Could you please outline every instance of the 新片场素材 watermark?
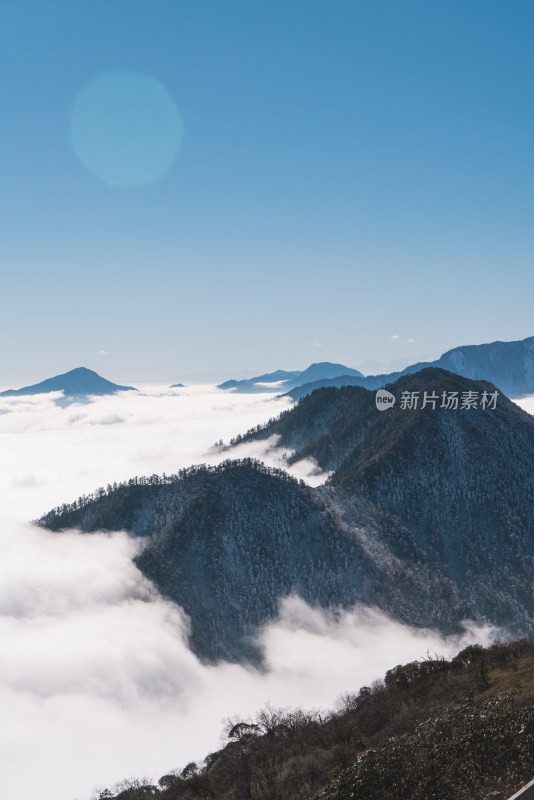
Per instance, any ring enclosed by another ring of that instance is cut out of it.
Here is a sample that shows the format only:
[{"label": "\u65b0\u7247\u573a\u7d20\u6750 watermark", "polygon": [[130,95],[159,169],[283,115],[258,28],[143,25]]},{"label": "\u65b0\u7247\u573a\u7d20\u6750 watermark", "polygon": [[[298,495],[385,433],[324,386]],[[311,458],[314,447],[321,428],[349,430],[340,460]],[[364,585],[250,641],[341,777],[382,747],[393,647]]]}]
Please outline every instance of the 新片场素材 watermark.
[{"label": "\u65b0\u7247\u573a\u7d20\u6750 watermark", "polygon": [[[464,392],[454,391],[433,392],[421,391],[402,391],[398,408],[402,410],[421,410],[428,407],[434,410],[438,408],[449,410],[471,410],[475,409],[490,410],[496,409],[499,392],[477,391],[469,390]],[[378,410],[383,411],[392,408],[396,402],[395,396],[387,390],[380,389],[376,392],[375,401]]]}]

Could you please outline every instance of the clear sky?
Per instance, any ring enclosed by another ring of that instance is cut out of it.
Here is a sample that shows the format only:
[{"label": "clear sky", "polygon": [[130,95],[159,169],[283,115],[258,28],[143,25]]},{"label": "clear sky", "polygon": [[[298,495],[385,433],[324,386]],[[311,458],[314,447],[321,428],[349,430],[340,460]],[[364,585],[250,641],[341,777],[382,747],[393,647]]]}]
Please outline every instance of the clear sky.
[{"label": "clear sky", "polygon": [[373,371],[373,360],[392,367],[437,355],[455,345],[532,336],[534,284],[533,170],[534,162],[534,5],[531,0],[301,0],[37,0],[0,0],[0,246],[2,274],[0,386],[22,385],[83,364],[119,382],[169,381],[246,376],[278,368],[298,369],[323,359]]}]

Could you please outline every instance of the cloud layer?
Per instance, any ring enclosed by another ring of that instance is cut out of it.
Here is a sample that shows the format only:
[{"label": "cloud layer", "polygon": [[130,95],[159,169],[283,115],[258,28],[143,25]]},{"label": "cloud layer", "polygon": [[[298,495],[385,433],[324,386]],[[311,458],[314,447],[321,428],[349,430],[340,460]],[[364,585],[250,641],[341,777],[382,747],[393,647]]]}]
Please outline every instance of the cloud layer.
[{"label": "cloud layer", "polygon": [[529,414],[534,414],[534,396],[529,396],[515,400],[513,401]]},{"label": "cloud layer", "polygon": [[93,490],[98,486],[126,479],[136,474],[171,473],[180,468],[204,461],[214,462],[229,456],[207,451],[219,439],[225,440],[279,413],[291,405],[288,399],[276,399],[271,395],[246,396],[198,387],[175,390],[155,387],[136,393],[122,393],[108,397],[96,398],[93,402],[62,407],[55,403],[60,393],[30,397],[0,398],[0,434],[3,458],[0,468],[0,489],[4,498],[3,515],[22,519],[32,518],[61,503]]}]

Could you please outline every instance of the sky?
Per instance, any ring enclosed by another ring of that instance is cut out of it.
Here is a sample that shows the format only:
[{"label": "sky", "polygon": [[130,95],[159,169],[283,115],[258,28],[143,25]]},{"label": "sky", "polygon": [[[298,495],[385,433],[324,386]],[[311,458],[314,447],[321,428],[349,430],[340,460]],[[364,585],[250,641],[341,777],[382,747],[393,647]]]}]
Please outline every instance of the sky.
[{"label": "sky", "polygon": [[[188,646],[188,619],[181,608],[163,599],[132,562],[143,543],[123,533],[82,535],[78,530],[55,534],[28,523],[54,506],[134,474],[171,473],[192,463],[219,461],[228,455],[210,447],[288,408],[288,400],[267,395],[235,395],[201,387],[178,390],[152,386],[65,407],[54,402],[58,395],[0,398],[0,437],[3,457],[0,461],[0,708],[0,768],[3,796],[27,800],[91,800],[95,787],[111,786],[128,777],[157,779],[222,747],[221,732],[225,718],[246,720],[269,702],[275,707],[332,709],[339,696],[381,679],[389,668],[437,653],[449,657],[476,640],[487,645],[498,632],[490,627],[467,624],[459,636],[444,637],[434,630],[412,629],[366,607],[327,612],[309,606],[297,596],[283,597],[278,616],[256,632],[266,660],[263,671],[223,662],[211,666],[200,662]],[[280,467],[279,453],[258,442],[238,448],[234,456],[255,456]],[[302,462],[289,467],[300,478],[310,472]]]},{"label": "sky", "polygon": [[2,286],[0,297],[0,385],[16,387],[85,365],[120,383],[199,381],[251,376],[279,368],[303,369],[314,361],[334,360],[370,373],[437,356],[453,346],[532,336],[533,257],[534,7],[529,0],[382,0],[287,2],[283,0],[64,0],[0,0],[0,227]]}]

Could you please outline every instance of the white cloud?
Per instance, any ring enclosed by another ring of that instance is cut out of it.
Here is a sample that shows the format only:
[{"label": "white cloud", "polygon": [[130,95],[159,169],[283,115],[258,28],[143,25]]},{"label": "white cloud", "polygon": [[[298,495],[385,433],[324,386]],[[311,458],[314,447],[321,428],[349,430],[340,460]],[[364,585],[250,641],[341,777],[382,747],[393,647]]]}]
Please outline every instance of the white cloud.
[{"label": "white cloud", "polygon": [[413,338],[403,338],[400,336],[396,334],[391,337],[393,341],[394,340],[398,341],[402,344],[409,344],[416,343],[416,340]]},{"label": "white cloud", "polygon": [[416,631],[392,621],[376,610],[362,608],[335,614],[313,609],[296,596],[283,600],[279,618],[258,634],[266,653],[266,672],[229,664],[209,666],[200,663],[187,646],[188,621],[180,609],[162,599],[133,565],[132,558],[141,544],[123,534],[54,534],[27,525],[3,523],[0,528],[0,545],[4,554],[0,565],[0,699],[4,720],[11,721],[0,730],[0,765],[4,794],[25,799],[66,800],[89,797],[95,785],[111,784],[127,776],[145,774],[157,778],[167,771],[202,757],[218,747],[222,718],[235,714],[246,717],[268,701],[276,705],[331,708],[339,694],[381,677],[389,666],[437,651],[447,655],[475,640],[488,641],[491,631],[484,628],[450,640],[430,631]]},{"label": "white cloud", "polygon": [[261,460],[269,466],[280,468],[290,472],[298,479],[302,479],[311,486],[318,486],[324,483],[332,472],[323,472],[313,458],[302,459],[290,465],[287,460],[295,452],[291,449],[277,446],[280,438],[275,434],[261,441],[256,441],[244,443],[237,446],[231,451],[226,453],[226,457],[239,458],[256,458]]},{"label": "white cloud", "polygon": [[424,657],[427,651],[449,656],[476,640],[489,643],[497,632],[490,626],[476,628],[467,623],[463,633],[457,636],[446,637],[434,631],[412,628],[392,620],[379,610],[361,606],[349,611],[328,612],[311,607],[298,597],[288,597],[282,602],[279,619],[267,626],[261,635],[267,657],[268,675],[282,681],[287,689],[287,703],[292,704],[291,696],[299,692],[309,698],[315,698],[315,704],[324,707],[333,705],[333,689],[339,693],[344,687],[357,688],[383,676],[385,671],[396,664]]},{"label": "white cloud", "polygon": [[253,385],[266,388],[270,388],[273,392],[279,390],[284,387],[284,385],[288,383],[287,379],[278,381],[264,382],[258,381]]},{"label": "white cloud", "polygon": [[523,398],[516,399],[513,401],[529,414],[534,414],[534,395],[523,397]]},{"label": "white cloud", "polygon": [[[276,415],[291,405],[289,398],[278,399],[272,394],[246,395],[224,392],[208,387],[169,388],[165,387],[145,387],[137,393],[124,392],[113,396],[97,398],[86,404],[75,403],[64,408],[55,404],[60,394],[0,398],[0,433],[3,457],[0,466],[0,490],[4,499],[3,514],[22,520],[36,517],[59,503],[71,500],[100,486],[126,479],[136,474],[172,473],[183,467],[208,460],[214,463],[229,455],[208,451],[215,441],[230,438]],[[30,472],[36,478],[32,486],[27,482]]]}]

